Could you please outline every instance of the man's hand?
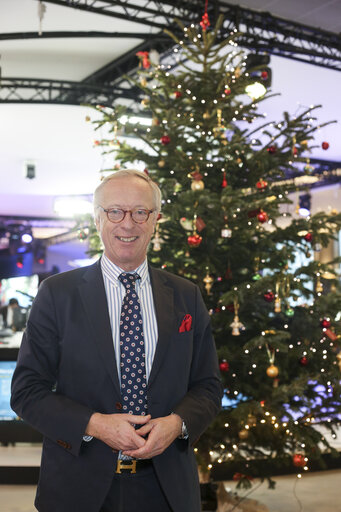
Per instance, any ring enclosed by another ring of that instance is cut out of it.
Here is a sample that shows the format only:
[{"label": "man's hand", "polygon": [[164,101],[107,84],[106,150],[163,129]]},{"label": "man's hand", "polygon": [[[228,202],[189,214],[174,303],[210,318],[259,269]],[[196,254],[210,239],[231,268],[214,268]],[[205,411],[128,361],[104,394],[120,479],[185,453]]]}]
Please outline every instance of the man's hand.
[{"label": "man's hand", "polygon": [[182,420],[176,413],[168,416],[152,419],[135,432],[140,436],[149,436],[143,445],[137,449],[129,449],[123,451],[124,455],[128,455],[134,458],[148,459],[160,454],[181,434]]},{"label": "man's hand", "polygon": [[92,436],[102,441],[115,450],[135,450],[143,447],[146,442],[137,432],[134,427],[134,425],[144,425],[151,419],[151,415],[141,416],[126,414],[106,414],[94,413],[91,417],[87,426],[85,434]]}]

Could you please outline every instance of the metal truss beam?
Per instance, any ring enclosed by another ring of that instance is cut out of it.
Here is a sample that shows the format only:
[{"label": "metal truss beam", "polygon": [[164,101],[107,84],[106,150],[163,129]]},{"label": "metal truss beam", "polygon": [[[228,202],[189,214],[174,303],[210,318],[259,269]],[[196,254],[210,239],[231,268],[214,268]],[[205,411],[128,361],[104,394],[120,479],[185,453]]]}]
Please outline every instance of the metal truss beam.
[{"label": "metal truss beam", "polygon": [[197,16],[197,11],[193,12],[193,6],[199,2],[193,1],[172,1],[164,2],[145,0],[141,1],[137,0],[104,0],[45,0],[45,3],[49,3],[65,7],[69,7],[88,12],[94,13],[128,21],[139,23],[160,29],[173,24],[175,16],[180,17],[185,23],[192,22],[194,12]]},{"label": "metal truss beam", "polygon": [[[240,45],[244,47],[309,63],[341,71],[341,35],[273,16],[268,12],[262,12],[240,7],[221,0],[213,0],[209,3],[208,10],[212,24],[219,13],[223,13],[225,20],[221,37],[226,37],[230,31],[235,28],[242,33],[239,40]],[[173,19],[178,16],[185,24],[195,21],[199,21],[203,8],[203,0],[170,0],[163,2],[152,1],[124,0],[45,0],[45,2],[113,17],[158,28],[174,26]]]},{"label": "metal truss beam", "polygon": [[141,39],[145,40],[147,38],[151,40],[162,38],[168,40],[168,36],[160,34],[147,34],[144,32],[113,32],[91,31],[52,31],[48,32],[44,32],[41,34],[34,32],[0,33],[0,41],[11,40],[40,39],[46,39],[85,38],[120,38]]},{"label": "metal truss beam", "polygon": [[107,106],[113,106],[116,99],[123,97],[132,100],[136,97],[131,90],[125,89],[102,86],[96,86],[88,83],[67,81],[47,80],[24,78],[2,78],[0,90],[0,103],[38,103],[61,104],[80,105],[84,104],[95,105],[99,104]]},{"label": "metal truss beam", "polygon": [[[79,104],[83,103],[112,105],[117,98],[137,99],[138,90],[120,88],[123,75],[133,73],[137,66],[136,52],[155,49],[161,54],[170,51],[172,43],[162,32],[144,33],[100,32],[96,31],[82,32],[65,32],[46,32],[41,35],[29,33],[0,34],[0,40],[69,37],[129,37],[143,39],[143,42],[131,50],[90,75],[81,82],[46,80],[35,80],[27,78],[2,78],[0,93],[0,102],[7,102]],[[232,5],[220,0],[210,0],[208,9],[212,26],[219,12],[223,14],[225,20],[220,35],[221,39],[226,38],[233,29],[240,31],[239,44],[250,49],[301,61],[341,71],[341,36],[336,34],[306,26],[276,17],[266,12],[258,12]],[[144,0],[45,0],[43,1],[64,7],[77,9],[159,28],[171,27],[174,32],[178,30],[173,21],[176,15],[185,23],[199,20],[203,10],[203,0],[170,0],[163,2]]]}]

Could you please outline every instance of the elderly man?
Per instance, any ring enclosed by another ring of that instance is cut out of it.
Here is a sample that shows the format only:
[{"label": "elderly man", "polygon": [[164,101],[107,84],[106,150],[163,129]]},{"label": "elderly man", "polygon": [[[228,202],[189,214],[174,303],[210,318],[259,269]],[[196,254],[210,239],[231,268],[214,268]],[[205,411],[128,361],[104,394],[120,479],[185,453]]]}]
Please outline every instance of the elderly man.
[{"label": "elderly man", "polygon": [[106,178],[97,188],[94,195],[95,221],[104,246],[103,257],[92,266],[56,275],[43,281],[33,305],[21,347],[12,386],[12,408],[24,419],[45,435],[40,475],[35,505],[40,512],[197,512],[201,509],[197,470],[192,446],[220,409],[221,387],[215,348],[211,333],[209,317],[197,286],[187,280],[149,266],[145,254],[154,231],[161,203],[160,189],[148,176],[135,170],[121,170]]}]

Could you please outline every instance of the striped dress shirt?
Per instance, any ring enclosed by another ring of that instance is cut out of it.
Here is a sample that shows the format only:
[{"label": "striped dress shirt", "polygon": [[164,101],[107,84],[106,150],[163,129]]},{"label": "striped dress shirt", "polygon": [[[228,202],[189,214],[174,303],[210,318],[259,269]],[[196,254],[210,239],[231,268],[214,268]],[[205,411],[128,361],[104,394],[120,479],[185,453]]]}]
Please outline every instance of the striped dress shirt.
[{"label": "striped dress shirt", "polygon": [[[136,281],[136,289],[140,302],[144,336],[146,371],[146,378],[148,382],[156,348],[158,333],[156,317],[152,290],[148,268],[147,259],[134,271],[140,275],[141,279]],[[120,380],[120,317],[122,304],[126,291],[122,283],[118,280],[118,276],[125,271],[113,263],[103,254],[101,261],[101,268],[103,276],[108,306],[110,320],[118,374]]]}]

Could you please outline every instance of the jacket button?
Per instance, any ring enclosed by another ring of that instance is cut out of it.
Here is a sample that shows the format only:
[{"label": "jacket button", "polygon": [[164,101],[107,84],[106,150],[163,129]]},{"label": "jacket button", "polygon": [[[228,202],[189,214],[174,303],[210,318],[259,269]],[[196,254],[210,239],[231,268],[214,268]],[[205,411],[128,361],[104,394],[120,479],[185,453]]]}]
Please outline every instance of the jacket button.
[{"label": "jacket button", "polygon": [[123,406],[122,405],[120,402],[116,402],[116,404],[115,405],[117,410],[121,410]]}]

